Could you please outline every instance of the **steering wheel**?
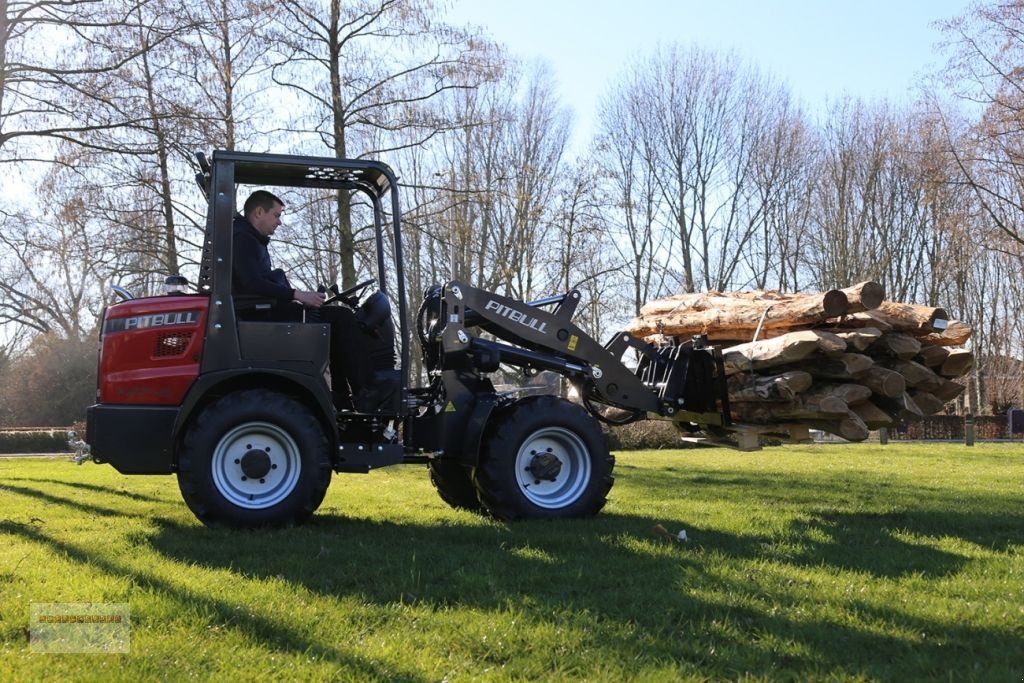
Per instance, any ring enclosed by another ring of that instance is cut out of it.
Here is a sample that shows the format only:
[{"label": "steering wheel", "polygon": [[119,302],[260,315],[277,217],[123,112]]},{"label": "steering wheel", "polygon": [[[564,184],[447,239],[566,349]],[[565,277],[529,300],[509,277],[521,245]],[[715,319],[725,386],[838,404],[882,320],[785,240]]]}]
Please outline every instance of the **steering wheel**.
[{"label": "steering wheel", "polygon": [[331,294],[325,299],[324,304],[329,304],[339,300],[354,307],[358,305],[360,299],[365,289],[376,283],[376,279],[372,278],[359,283],[343,291],[339,291],[336,283],[325,290]]}]

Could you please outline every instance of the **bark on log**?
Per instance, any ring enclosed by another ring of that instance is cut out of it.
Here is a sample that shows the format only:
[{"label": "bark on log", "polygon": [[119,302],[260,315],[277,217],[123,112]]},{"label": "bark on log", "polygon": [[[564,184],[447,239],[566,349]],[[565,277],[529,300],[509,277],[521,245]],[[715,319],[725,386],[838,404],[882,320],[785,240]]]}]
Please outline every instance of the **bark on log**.
[{"label": "bark on log", "polygon": [[934,346],[922,346],[918,356],[913,359],[928,367],[935,368],[941,366],[948,357],[951,350],[943,346],[932,345]]},{"label": "bark on log", "polygon": [[831,421],[813,421],[808,424],[810,426],[830,432],[850,441],[862,441],[868,437],[870,431],[862,420],[855,412],[849,411],[846,417],[839,420]]},{"label": "bark on log", "polygon": [[877,397],[871,400],[880,408],[892,416],[899,419],[908,420],[920,419],[924,415],[907,391],[899,397],[895,398]]},{"label": "bark on log", "polygon": [[816,400],[808,401],[800,397],[787,403],[772,403],[759,401],[730,403],[730,410],[735,421],[763,424],[772,424],[796,421],[821,420],[833,420],[848,414],[848,405],[836,396],[823,396]]},{"label": "bark on log", "polygon": [[858,415],[865,424],[871,430],[876,430],[885,427],[890,427],[896,425],[898,421],[876,405],[870,401],[865,402],[851,407],[851,411]]},{"label": "bark on log", "polygon": [[782,295],[772,292],[733,293],[728,295],[715,292],[677,295],[649,302],[642,307],[639,315],[627,327],[627,331],[635,337],[643,338],[655,334],[662,334],[687,337],[705,332],[711,340],[745,338],[751,338],[759,326],[764,330],[792,330],[822,323],[844,313],[847,306],[846,295],[837,289],[824,294],[800,294]]},{"label": "bark on log", "polygon": [[941,400],[931,393],[922,391],[912,390],[909,394],[924,415],[933,415],[943,409],[945,402]]},{"label": "bark on log", "polygon": [[930,392],[945,403],[947,403],[955,399],[966,390],[966,386],[954,381],[944,379],[942,384],[937,388]]},{"label": "bark on log", "polygon": [[968,324],[954,320],[950,322],[944,332],[936,332],[916,337],[924,345],[959,346],[965,343],[971,337],[972,329]]},{"label": "bark on log", "polygon": [[940,377],[931,369],[914,361],[897,361],[888,366],[892,369],[902,375],[908,386],[923,391],[933,392],[943,385],[943,378]]},{"label": "bark on log", "polygon": [[844,353],[838,356],[808,359],[801,363],[800,368],[817,377],[828,379],[846,380],[860,378],[874,365],[874,361],[867,355],[853,353]]},{"label": "bark on log", "polygon": [[846,316],[842,320],[842,324],[849,327],[872,328],[877,329],[883,333],[889,332],[893,332],[893,326],[887,321],[883,315],[874,310],[870,310]]},{"label": "bark on log", "polygon": [[912,336],[903,333],[891,332],[882,335],[868,350],[872,355],[883,354],[903,360],[909,360],[915,357],[921,351],[921,343]]},{"label": "bark on log", "polygon": [[883,286],[876,282],[870,281],[866,281],[840,290],[846,295],[848,302],[848,307],[846,313],[855,313],[877,308],[883,303],[885,296],[885,291]]},{"label": "bark on log", "polygon": [[823,383],[819,382],[800,396],[804,401],[813,400],[823,396],[834,396],[841,399],[849,406],[853,406],[868,400],[872,394],[872,390],[863,384],[853,383]]},{"label": "bark on log", "polygon": [[947,328],[949,320],[947,312],[942,308],[886,301],[881,303],[876,312],[900,322],[893,326],[897,329],[922,330],[929,332],[941,332]]},{"label": "bark on log", "polygon": [[869,348],[883,334],[881,330],[871,327],[865,327],[860,329],[839,331],[834,331],[835,335],[846,342],[848,350],[852,351],[861,352]]},{"label": "bark on log", "polygon": [[901,396],[907,388],[905,379],[899,372],[876,365],[868,370],[858,381],[875,394],[892,398]]},{"label": "bark on log", "polygon": [[[875,327],[885,332],[904,332],[912,335],[923,344],[960,345],[970,336],[970,328],[962,323],[945,319],[946,313],[943,309],[909,304],[899,304],[892,302],[884,302],[879,308],[846,316],[843,320],[843,324],[853,327]],[[955,323],[960,326],[956,331],[950,332]],[[961,341],[948,341],[959,337]],[[926,339],[934,340],[927,343]]]},{"label": "bark on log", "polygon": [[811,387],[813,380],[809,373],[802,371],[791,371],[769,376],[759,376],[748,373],[739,373],[728,377],[727,384],[730,402],[739,401],[791,401],[795,396]]},{"label": "bark on log", "polygon": [[947,358],[943,362],[937,372],[944,377],[949,378],[961,377],[970,371],[974,366],[974,355],[972,351],[965,349],[951,349]]},{"label": "bark on log", "polygon": [[814,330],[807,330],[787,334],[770,339],[733,346],[723,351],[723,358],[726,375],[763,369],[803,360],[818,350],[830,353],[841,353],[846,343],[831,333]]}]

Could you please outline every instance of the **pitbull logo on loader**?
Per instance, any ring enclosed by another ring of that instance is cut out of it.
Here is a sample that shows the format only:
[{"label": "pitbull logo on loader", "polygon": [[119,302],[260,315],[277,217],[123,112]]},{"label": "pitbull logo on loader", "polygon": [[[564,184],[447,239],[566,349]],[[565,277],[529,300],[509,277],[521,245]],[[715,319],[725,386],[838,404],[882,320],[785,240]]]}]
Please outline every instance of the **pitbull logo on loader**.
[{"label": "pitbull logo on loader", "polygon": [[546,334],[546,323],[540,321],[535,317],[529,316],[522,312],[493,300],[489,300],[485,305],[485,310],[493,310],[498,314],[512,321],[530,328],[542,334]]}]

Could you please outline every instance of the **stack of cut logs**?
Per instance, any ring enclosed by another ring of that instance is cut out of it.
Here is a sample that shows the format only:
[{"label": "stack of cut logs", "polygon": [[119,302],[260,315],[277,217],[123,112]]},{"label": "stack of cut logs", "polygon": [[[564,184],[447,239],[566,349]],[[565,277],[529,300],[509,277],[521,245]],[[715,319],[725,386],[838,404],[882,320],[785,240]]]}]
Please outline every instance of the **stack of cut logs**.
[{"label": "stack of cut logs", "polygon": [[750,292],[681,294],[647,303],[627,330],[636,337],[661,344],[671,336],[684,341],[702,333],[723,352],[734,429],[752,429],[765,434],[793,435],[800,428],[820,429],[853,441],[864,440],[870,431],[936,413],[965,389],[956,380],[973,368],[973,353],[960,347],[972,334],[969,325],[949,319],[944,309],[885,301],[883,286],[867,281],[847,288],[820,293],[782,294],[775,292]]}]

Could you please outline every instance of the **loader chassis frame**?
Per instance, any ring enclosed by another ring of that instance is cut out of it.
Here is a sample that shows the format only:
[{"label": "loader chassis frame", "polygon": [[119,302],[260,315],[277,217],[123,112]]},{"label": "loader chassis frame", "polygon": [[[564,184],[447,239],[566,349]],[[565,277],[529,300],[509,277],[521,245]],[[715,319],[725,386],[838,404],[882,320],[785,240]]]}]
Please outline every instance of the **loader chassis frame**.
[{"label": "loader chassis frame", "polygon": [[[446,501],[485,510],[504,518],[586,516],[598,512],[611,485],[611,460],[596,425],[601,405],[633,418],[655,417],[710,426],[729,422],[721,355],[700,342],[658,349],[621,332],[602,346],[570,320],[581,299],[577,290],[529,303],[454,281],[426,291],[415,326],[428,374],[427,386],[410,387],[411,322],[406,298],[397,176],[380,162],[216,151],[196,177],[210,201],[197,293],[126,301],[106,309],[102,328],[98,401],[87,412],[87,436],[95,462],[108,462],[125,474],[178,474],[185,500],[204,523],[249,526],[302,522],[317,507],[333,472],[362,472],[404,462],[430,462],[432,479]],[[315,188],[360,193],[373,208],[378,286],[396,305],[400,392],[394,403],[370,414],[336,409],[325,375],[330,345],[329,325],[251,321],[239,312],[254,302],[232,295],[232,224],[237,184]],[[563,400],[496,391],[488,375],[501,368],[518,367],[526,379],[544,370],[558,373],[574,387],[590,413]],[[296,487],[269,495],[255,483]],[[310,456],[322,447],[305,432],[321,433],[326,456]],[[627,350],[635,352],[639,364],[631,370],[622,359]],[[277,405],[279,420],[252,402]],[[218,441],[219,427],[235,436]],[[258,455],[249,441],[267,444]],[[292,473],[282,480],[278,465]]]}]

